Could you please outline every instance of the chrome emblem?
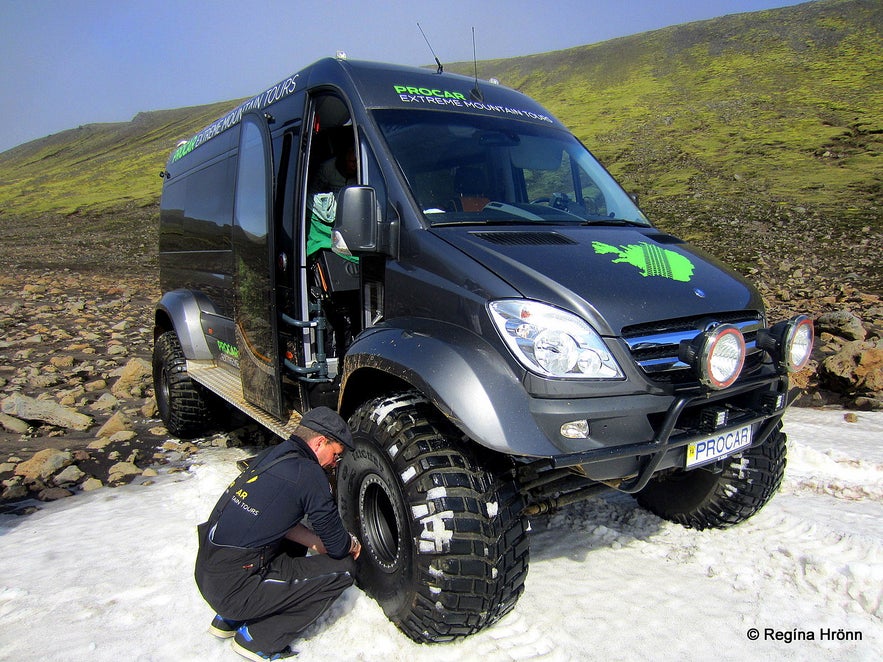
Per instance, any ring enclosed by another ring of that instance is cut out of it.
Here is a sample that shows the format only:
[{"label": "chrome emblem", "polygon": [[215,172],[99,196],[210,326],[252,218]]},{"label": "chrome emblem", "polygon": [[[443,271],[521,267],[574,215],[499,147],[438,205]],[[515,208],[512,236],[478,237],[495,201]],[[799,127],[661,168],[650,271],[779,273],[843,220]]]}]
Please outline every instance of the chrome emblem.
[{"label": "chrome emblem", "polygon": [[697,297],[705,299],[706,295],[704,291],[698,288],[693,288],[693,292]]}]

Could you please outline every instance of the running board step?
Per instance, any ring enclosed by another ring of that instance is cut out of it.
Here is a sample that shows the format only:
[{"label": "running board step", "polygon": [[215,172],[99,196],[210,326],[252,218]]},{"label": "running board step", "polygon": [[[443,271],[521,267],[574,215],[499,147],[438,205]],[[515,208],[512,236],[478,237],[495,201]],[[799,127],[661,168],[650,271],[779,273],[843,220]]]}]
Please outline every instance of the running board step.
[{"label": "running board step", "polygon": [[243,395],[241,381],[236,374],[215,365],[213,361],[197,361],[187,360],[187,371],[192,380],[200,384],[259,423],[266,427],[275,434],[284,439],[290,438],[301,418],[299,413],[293,412],[287,422],[283,422],[254,405],[246,401]]}]

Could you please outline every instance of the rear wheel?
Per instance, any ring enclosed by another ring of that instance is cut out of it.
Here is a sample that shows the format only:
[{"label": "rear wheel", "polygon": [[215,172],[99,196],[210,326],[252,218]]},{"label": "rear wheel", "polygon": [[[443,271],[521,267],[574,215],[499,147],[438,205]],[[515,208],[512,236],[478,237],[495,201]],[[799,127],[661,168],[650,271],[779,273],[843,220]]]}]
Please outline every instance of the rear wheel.
[{"label": "rear wheel", "polygon": [[357,564],[357,583],[382,606],[388,617],[410,638],[425,643],[448,641],[472,634],[496,622],[513,608],[521,594],[528,567],[527,523],[521,514],[524,506],[503,460],[482,459],[483,451],[463,442],[462,436],[417,393],[407,393],[366,403],[350,417],[356,449],[345,454],[337,473],[338,502],[346,526],[360,537],[364,547]]},{"label": "rear wheel", "polygon": [[156,339],[154,348],[152,364],[153,379],[158,411],[165,426],[172,435],[181,438],[191,438],[207,432],[209,426],[209,406],[206,392],[189,377],[186,366],[186,359],[175,331],[166,331]]},{"label": "rear wheel", "polygon": [[636,496],[638,503],[661,517],[695,529],[724,528],[740,523],[758,512],[773,496],[781,484],[786,462],[786,436],[778,427],[763,443],[726,459],[723,470],[717,473],[700,468],[689,471],[679,471],[654,478]]}]

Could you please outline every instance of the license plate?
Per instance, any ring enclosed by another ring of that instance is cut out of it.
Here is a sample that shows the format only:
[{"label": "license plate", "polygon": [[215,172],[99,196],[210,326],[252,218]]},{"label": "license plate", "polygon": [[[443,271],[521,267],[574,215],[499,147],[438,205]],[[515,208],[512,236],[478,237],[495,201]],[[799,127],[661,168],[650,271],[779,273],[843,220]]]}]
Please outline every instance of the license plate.
[{"label": "license plate", "polygon": [[750,424],[737,429],[723,430],[703,439],[692,442],[687,446],[686,461],[686,468],[697,467],[731,455],[751,445],[752,439],[752,428]]}]

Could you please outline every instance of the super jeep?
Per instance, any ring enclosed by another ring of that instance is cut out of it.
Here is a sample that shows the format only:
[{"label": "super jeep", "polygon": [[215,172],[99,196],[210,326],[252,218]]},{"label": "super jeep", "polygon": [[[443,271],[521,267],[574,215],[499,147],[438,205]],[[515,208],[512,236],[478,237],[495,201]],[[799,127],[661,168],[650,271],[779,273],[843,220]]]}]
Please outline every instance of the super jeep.
[{"label": "super jeep", "polygon": [[529,556],[527,517],[585,498],[601,487],[627,492],[659,516],[699,529],[737,524],[757,512],[778,488],[786,461],[780,421],[788,402],[789,372],[803,368],[812,347],[813,324],[801,316],[769,326],[758,291],[718,261],[655,227],[582,144],[538,103],[501,85],[420,69],[324,59],[246,101],[173,150],[163,174],[160,244],[162,298],[155,312],[154,378],[160,414],[170,432],[181,437],[199,436],[213,424],[214,400],[227,401],[284,438],[309,408],[329,404],[349,420],[357,443],[337,471],[337,498],[345,523],[364,543],[357,580],[406,634],[419,642],[443,642],[484,629],[512,609],[524,588]]}]

